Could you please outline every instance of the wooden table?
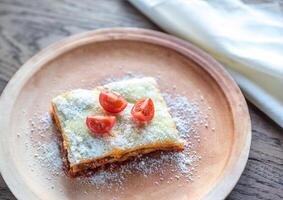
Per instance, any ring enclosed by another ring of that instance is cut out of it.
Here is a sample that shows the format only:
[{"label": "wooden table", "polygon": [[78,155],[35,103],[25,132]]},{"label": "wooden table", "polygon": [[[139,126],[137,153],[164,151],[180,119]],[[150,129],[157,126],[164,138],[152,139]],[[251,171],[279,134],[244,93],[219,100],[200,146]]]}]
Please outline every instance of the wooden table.
[{"label": "wooden table", "polygon": [[[35,0],[0,0],[0,90],[2,91],[9,80],[21,65],[28,59],[40,50],[52,43],[70,35],[84,31],[107,27],[137,27],[160,30],[126,1],[118,0],[82,0],[78,1],[66,0],[47,0],[43,1]],[[276,200],[283,199],[283,130],[254,106],[249,104],[250,115],[251,113],[253,135],[250,155],[247,166],[237,185],[228,197],[229,200],[243,199],[248,200],[265,199]],[[0,175],[0,200],[11,200],[15,198],[8,188]]]}]

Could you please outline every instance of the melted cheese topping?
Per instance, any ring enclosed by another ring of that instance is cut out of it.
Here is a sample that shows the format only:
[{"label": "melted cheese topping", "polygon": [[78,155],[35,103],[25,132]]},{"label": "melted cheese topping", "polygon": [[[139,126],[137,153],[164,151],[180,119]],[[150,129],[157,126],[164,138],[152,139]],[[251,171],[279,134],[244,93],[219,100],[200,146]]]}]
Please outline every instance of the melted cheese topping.
[{"label": "melted cheese topping", "polygon": [[[58,116],[64,137],[68,144],[68,157],[70,164],[77,164],[84,160],[101,158],[112,155],[118,158],[128,151],[141,148],[152,147],[156,144],[165,143],[180,145],[184,144],[182,139],[181,141],[179,134],[176,129],[175,124],[169,113],[165,102],[157,87],[156,81],[152,78],[140,78],[111,83],[97,88],[93,90],[89,90],[79,89],[67,92],[58,96],[51,101],[55,105]],[[117,121],[110,134],[106,136],[100,137],[91,135],[86,125],[85,120],[88,115],[109,115],[100,106],[98,100],[99,94],[102,89],[106,90],[118,92],[129,102],[127,108],[117,116]],[[155,115],[150,124],[142,128],[138,128],[131,119],[130,111],[136,101],[145,97],[151,97],[155,106]]]}]

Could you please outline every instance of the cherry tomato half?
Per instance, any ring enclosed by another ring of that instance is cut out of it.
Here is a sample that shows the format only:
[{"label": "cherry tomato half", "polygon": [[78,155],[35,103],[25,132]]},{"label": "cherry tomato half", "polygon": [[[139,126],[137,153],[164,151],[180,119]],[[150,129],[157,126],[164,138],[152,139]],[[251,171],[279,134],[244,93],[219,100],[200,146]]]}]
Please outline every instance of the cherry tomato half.
[{"label": "cherry tomato half", "polygon": [[86,119],[86,124],[90,131],[95,134],[101,134],[108,133],[113,127],[116,121],[116,120],[115,116],[88,116]]},{"label": "cherry tomato half", "polygon": [[110,113],[117,113],[121,112],[126,108],[127,104],[128,104],[126,100],[118,94],[117,93],[113,93],[105,91],[102,91],[99,96],[99,100],[100,104],[103,108],[105,110]]},{"label": "cherry tomato half", "polygon": [[141,122],[148,122],[152,120],[154,116],[155,109],[154,108],[154,104],[151,98],[145,98],[138,101],[137,102],[133,107],[131,111],[132,116],[134,120]]}]

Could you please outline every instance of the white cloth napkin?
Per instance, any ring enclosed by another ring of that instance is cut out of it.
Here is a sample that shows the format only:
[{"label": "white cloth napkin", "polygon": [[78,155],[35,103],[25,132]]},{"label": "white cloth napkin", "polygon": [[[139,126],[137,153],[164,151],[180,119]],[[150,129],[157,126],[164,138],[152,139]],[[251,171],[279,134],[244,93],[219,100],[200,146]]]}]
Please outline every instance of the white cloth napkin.
[{"label": "white cloth napkin", "polygon": [[190,41],[209,53],[226,67],[239,85],[247,99],[250,101],[282,127],[283,127],[283,16],[280,12],[280,7],[276,2],[265,4],[253,5],[253,6],[245,4],[238,0],[128,0],[135,6],[159,26],[168,32]]}]

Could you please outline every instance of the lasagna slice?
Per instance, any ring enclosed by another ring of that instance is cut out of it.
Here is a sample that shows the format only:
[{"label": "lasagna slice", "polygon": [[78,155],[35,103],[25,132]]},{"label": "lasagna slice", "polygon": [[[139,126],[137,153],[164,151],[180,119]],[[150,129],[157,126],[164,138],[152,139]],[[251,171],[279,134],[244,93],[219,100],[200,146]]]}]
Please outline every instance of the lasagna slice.
[{"label": "lasagna slice", "polygon": [[[159,90],[156,82],[154,78],[147,77],[145,78],[138,78],[114,82],[96,88],[92,90],[78,89],[66,92],[56,97],[52,101],[52,107],[51,112],[56,125],[59,131],[60,146],[64,165],[64,169],[67,175],[71,177],[75,177],[79,175],[86,175],[98,168],[110,163],[124,161],[131,157],[159,150],[182,150],[185,142],[181,139],[174,122],[168,110],[168,108]],[[101,90],[119,93],[123,98],[127,100],[128,104],[124,111],[116,115],[116,123],[109,134],[101,136],[95,136],[91,134],[85,123],[87,116],[94,115],[106,116],[110,114],[103,110],[99,103],[99,95]],[[143,126],[139,126],[132,120],[131,113],[131,109],[138,100],[149,96],[153,100],[155,108],[155,115],[151,122]]]}]

